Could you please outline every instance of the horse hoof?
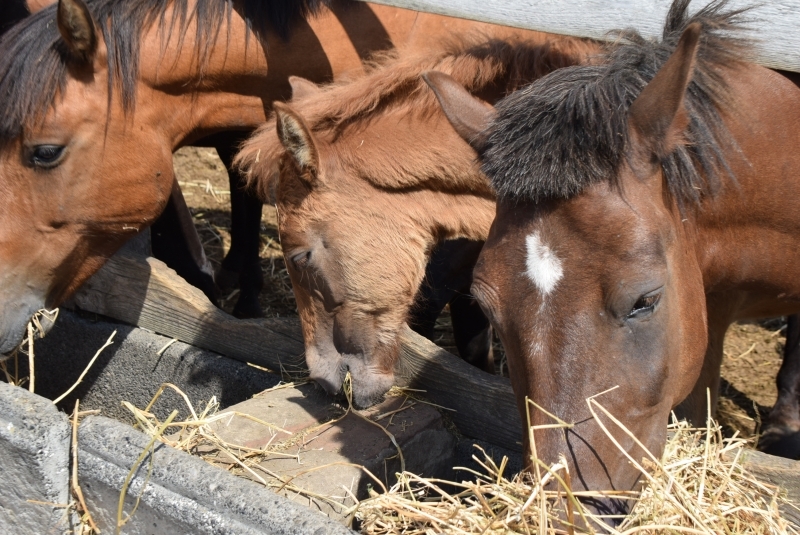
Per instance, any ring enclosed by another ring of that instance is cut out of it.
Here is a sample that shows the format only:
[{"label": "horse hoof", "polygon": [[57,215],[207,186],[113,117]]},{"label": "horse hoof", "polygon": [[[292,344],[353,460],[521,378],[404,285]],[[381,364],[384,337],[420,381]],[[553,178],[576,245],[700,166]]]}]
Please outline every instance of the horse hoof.
[{"label": "horse hoof", "polygon": [[800,431],[794,426],[780,426],[768,426],[761,436],[758,443],[757,449],[765,453],[777,456],[796,460],[800,460]]}]

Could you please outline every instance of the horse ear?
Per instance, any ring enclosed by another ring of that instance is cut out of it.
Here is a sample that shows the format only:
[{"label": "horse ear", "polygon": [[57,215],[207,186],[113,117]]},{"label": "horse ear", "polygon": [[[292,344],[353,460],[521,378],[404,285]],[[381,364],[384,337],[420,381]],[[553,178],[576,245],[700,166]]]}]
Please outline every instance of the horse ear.
[{"label": "horse ear", "polygon": [[71,54],[74,58],[84,63],[92,63],[98,45],[97,26],[88,8],[83,0],[58,0],[57,23],[59,31]]},{"label": "horse ear", "polygon": [[292,89],[292,100],[303,98],[320,93],[321,91],[320,87],[316,84],[304,78],[297,76],[289,76],[289,82]]},{"label": "horse ear", "polygon": [[281,102],[275,102],[273,106],[276,114],[276,123],[278,138],[286,150],[293,158],[301,171],[301,176],[308,186],[312,187],[316,185],[318,178],[318,166],[319,162],[317,149],[311,132],[303,118],[287,105]]},{"label": "horse ear", "polygon": [[445,115],[458,134],[477,151],[481,152],[484,142],[484,132],[494,116],[494,108],[484,101],[473,96],[460,84],[449,75],[436,71],[430,71],[422,74],[423,80],[430,86],[437,98]]},{"label": "horse ear", "polygon": [[650,82],[632,104],[629,115],[629,123],[636,132],[639,142],[644,144],[646,149],[659,158],[665,157],[674,151],[680,142],[683,133],[690,121],[684,103],[685,94],[693,74],[701,29],[700,23],[693,23],[686,28],[681,36],[676,49]]}]

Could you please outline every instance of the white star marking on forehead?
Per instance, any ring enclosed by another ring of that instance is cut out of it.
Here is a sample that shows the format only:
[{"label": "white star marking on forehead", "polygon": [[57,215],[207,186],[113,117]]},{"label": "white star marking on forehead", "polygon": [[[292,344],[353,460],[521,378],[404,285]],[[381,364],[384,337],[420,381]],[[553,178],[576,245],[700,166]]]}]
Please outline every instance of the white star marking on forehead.
[{"label": "white star marking on forehead", "polygon": [[549,247],[542,242],[538,230],[526,237],[527,252],[526,265],[526,274],[541,292],[545,297],[554,289],[563,276],[563,271],[561,262]]}]

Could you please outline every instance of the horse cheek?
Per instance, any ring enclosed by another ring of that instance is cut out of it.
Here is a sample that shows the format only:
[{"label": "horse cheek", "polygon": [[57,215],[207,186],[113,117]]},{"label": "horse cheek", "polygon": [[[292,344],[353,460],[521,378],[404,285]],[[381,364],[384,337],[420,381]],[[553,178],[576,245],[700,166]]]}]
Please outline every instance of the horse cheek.
[{"label": "horse cheek", "polygon": [[672,404],[675,406],[689,395],[700,376],[702,370],[709,341],[708,332],[707,306],[702,275],[697,260],[694,256],[686,255],[683,260],[683,272],[680,279],[682,282],[677,290],[680,294],[677,300],[680,304],[678,313],[676,317],[678,325],[671,331],[680,334],[677,338],[679,342],[677,367],[678,373],[675,387],[671,389],[676,394]]}]

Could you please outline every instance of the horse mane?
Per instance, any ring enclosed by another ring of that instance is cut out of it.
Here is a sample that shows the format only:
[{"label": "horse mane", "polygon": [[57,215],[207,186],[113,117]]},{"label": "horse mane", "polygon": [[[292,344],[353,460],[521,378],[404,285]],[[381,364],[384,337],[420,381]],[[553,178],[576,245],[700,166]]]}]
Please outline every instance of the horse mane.
[{"label": "horse mane", "polygon": [[660,161],[668,188],[682,209],[688,204],[697,204],[705,194],[714,194],[719,188],[722,176],[734,177],[726,160],[724,148],[737,146],[722,119],[722,112],[733,108],[724,74],[743,65],[751,42],[742,36],[745,9],[726,10],[728,0],[716,0],[689,18],[687,11],[690,0],[675,0],[671,6],[660,43],[648,41],[632,30],[617,32],[617,40],[600,64],[570,67],[556,71],[498,103],[496,118],[488,128],[480,156],[484,173],[489,177],[499,198],[537,202],[547,199],[564,199],[578,194],[591,184],[615,178],[628,144],[628,110],[635,99],[673,52],[684,29],[691,23],[700,22],[702,30],[694,75],[688,88],[685,103],[690,120],[683,143],[671,154]]},{"label": "horse mane", "polygon": [[[451,38],[433,48],[415,51],[404,49],[381,52],[368,63],[365,74],[325,85],[318,92],[290,101],[291,106],[302,114],[308,127],[316,134],[337,138],[351,128],[360,128],[391,113],[402,113],[411,116],[431,116],[442,112],[433,93],[421,78],[421,74],[429,70],[441,71],[451,76],[473,93],[495,89],[508,93],[527,83],[556,69],[582,62],[599,52],[601,45],[595,41],[555,35],[545,43],[528,42],[523,39],[489,39],[480,32]],[[263,198],[269,198],[277,163],[284,151],[276,134],[275,118],[260,127],[243,145],[235,162],[245,173],[248,185],[259,190]],[[383,187],[408,187],[409,178],[400,175],[425,175],[425,170],[411,172],[407,167],[394,173],[386,166],[381,174],[361,173],[371,181],[380,176],[397,175],[397,184],[374,184]],[[359,165],[379,165],[359,155]],[[432,160],[440,171],[449,163]],[[409,160],[402,157],[393,163],[395,167],[405,165],[398,160]]]},{"label": "horse mane", "polygon": [[[223,25],[228,26],[235,5],[240,8],[247,23],[248,40],[251,32],[261,36],[270,29],[286,39],[293,23],[317,12],[323,6],[330,4],[331,0],[195,0],[193,10],[189,10],[190,0],[86,0],[87,5],[99,27],[108,50],[109,93],[119,86],[124,111],[131,112],[135,106],[135,85],[139,73],[140,39],[144,29],[156,24],[163,33],[165,43],[177,31],[181,42],[190,24],[197,21],[198,67],[201,74]],[[3,97],[3,105],[0,109],[0,144],[22,135],[23,126],[40,120],[52,105],[57,94],[65,89],[68,66],[68,54],[55,23],[57,5],[54,4],[27,18],[12,28],[0,41],[0,93]],[[174,6],[172,17],[166,17],[166,11]]]}]

